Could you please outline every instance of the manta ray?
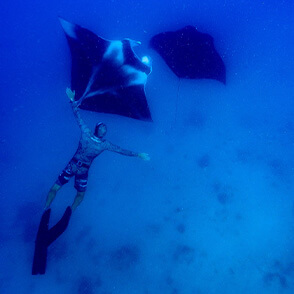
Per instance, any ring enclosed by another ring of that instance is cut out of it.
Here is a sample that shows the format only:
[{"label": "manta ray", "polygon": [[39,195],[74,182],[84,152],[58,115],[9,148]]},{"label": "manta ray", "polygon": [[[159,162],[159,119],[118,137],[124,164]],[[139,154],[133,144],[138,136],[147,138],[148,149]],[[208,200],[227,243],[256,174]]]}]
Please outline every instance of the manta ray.
[{"label": "manta ray", "polygon": [[102,38],[89,30],[60,18],[60,21],[65,33],[71,53],[72,58],[71,73],[71,87],[76,93],[75,98],[80,108],[91,111],[115,114],[146,121],[152,121],[151,115],[145,93],[145,86],[149,74],[151,73],[152,69],[146,62],[141,61],[134,52],[133,47],[141,43],[130,39],[116,40],[113,41]]},{"label": "manta ray", "polygon": [[179,78],[198,79],[214,79],[226,84],[226,69],[224,63],[214,46],[214,42],[213,37],[208,34],[199,32],[194,26],[187,26],[179,30],[160,33],[152,37],[150,41],[150,46],[159,53],[169,67]]}]

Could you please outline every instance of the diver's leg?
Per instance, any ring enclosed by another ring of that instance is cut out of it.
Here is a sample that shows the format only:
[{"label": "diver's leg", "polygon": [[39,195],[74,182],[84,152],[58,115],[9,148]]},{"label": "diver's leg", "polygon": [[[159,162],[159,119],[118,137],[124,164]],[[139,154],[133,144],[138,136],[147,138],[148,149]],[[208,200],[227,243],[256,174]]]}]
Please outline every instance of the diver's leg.
[{"label": "diver's leg", "polygon": [[77,193],[71,208],[73,212],[80,204],[83,201],[86,189],[87,189],[88,173],[88,169],[81,169],[77,175],[76,173],[75,180],[75,184],[74,186],[77,191]]},{"label": "diver's leg", "polygon": [[52,202],[56,196],[57,193],[60,189],[61,187],[62,186],[56,183],[51,187],[51,188],[47,196],[46,202],[44,210],[48,209],[50,206]]},{"label": "diver's leg", "polygon": [[84,198],[85,192],[77,191],[77,193],[73,203],[71,207],[72,211],[74,211],[80,204],[83,200]]},{"label": "diver's leg", "polygon": [[47,196],[47,198],[45,206],[45,210],[49,208],[57,193],[63,185],[67,183],[74,174],[74,171],[73,173],[71,162],[70,162],[62,172],[55,183],[51,188]]}]

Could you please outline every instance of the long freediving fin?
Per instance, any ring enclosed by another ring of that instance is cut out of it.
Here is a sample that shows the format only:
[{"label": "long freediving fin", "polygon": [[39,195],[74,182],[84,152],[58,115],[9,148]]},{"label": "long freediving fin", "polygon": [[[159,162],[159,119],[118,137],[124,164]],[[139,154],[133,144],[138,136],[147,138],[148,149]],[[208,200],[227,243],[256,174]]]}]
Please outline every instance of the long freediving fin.
[{"label": "long freediving fin", "polygon": [[58,224],[54,225],[51,229],[49,229],[47,237],[47,246],[48,246],[54,242],[66,229],[68,225],[72,212],[71,208],[68,206],[64,214],[61,219],[56,223]]},{"label": "long freediving fin", "polygon": [[67,207],[66,211],[60,220],[49,230],[48,227],[50,217],[51,209],[46,210],[43,214],[40,223],[35,243],[34,259],[33,260],[32,275],[45,274],[47,262],[47,250],[48,246],[58,238],[66,229],[68,225],[72,212],[71,208]]},{"label": "long freediving fin", "polygon": [[43,274],[44,274],[46,269],[47,253],[47,243],[48,227],[51,210],[52,209],[47,209],[43,214],[40,222],[36,239],[35,244],[34,258],[33,260],[32,275]]}]

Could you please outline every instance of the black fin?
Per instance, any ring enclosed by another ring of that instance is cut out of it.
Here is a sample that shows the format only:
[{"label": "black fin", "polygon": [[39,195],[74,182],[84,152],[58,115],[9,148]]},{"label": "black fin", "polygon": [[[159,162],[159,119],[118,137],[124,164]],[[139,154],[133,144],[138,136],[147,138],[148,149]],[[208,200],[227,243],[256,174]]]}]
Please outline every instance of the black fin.
[{"label": "black fin", "polygon": [[57,222],[57,224],[52,227],[48,232],[47,239],[47,246],[48,246],[54,242],[66,229],[68,225],[72,212],[71,207],[68,206],[64,214],[61,219]]},{"label": "black fin", "polygon": [[48,226],[51,210],[50,208],[43,213],[40,223],[35,243],[34,259],[33,260],[32,275],[43,274],[44,274],[46,270],[47,252],[47,244]]},{"label": "black fin", "polygon": [[57,224],[53,226],[49,231],[48,229],[49,219],[50,217],[51,209],[46,210],[43,214],[40,223],[35,243],[34,259],[33,260],[32,275],[45,274],[47,261],[47,250],[48,246],[58,238],[66,229],[68,225],[72,212],[71,207],[68,206],[64,214]]}]

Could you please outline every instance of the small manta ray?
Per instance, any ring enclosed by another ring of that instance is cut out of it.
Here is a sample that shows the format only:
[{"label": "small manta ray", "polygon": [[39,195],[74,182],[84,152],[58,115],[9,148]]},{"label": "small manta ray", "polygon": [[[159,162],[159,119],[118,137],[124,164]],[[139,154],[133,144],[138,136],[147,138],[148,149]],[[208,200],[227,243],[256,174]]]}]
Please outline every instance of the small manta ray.
[{"label": "small manta ray", "polygon": [[129,39],[114,41],[107,40],[98,36],[89,30],[60,18],[60,21],[66,35],[72,56],[71,81],[71,88],[76,92],[75,99],[78,103],[78,106],[82,109],[106,113],[116,114],[136,119],[148,121],[152,121],[151,114],[147,102],[145,94],[145,86],[148,76],[151,72],[151,66],[146,62],[141,61],[133,51],[133,46],[141,44],[139,42]]},{"label": "small manta ray", "polygon": [[226,84],[226,69],[224,63],[214,47],[213,39],[210,35],[199,32],[194,26],[187,26],[182,29],[172,32],[166,32],[160,33],[152,37],[150,41],[151,47],[159,53],[169,67],[179,78],[200,79],[214,79]]}]

